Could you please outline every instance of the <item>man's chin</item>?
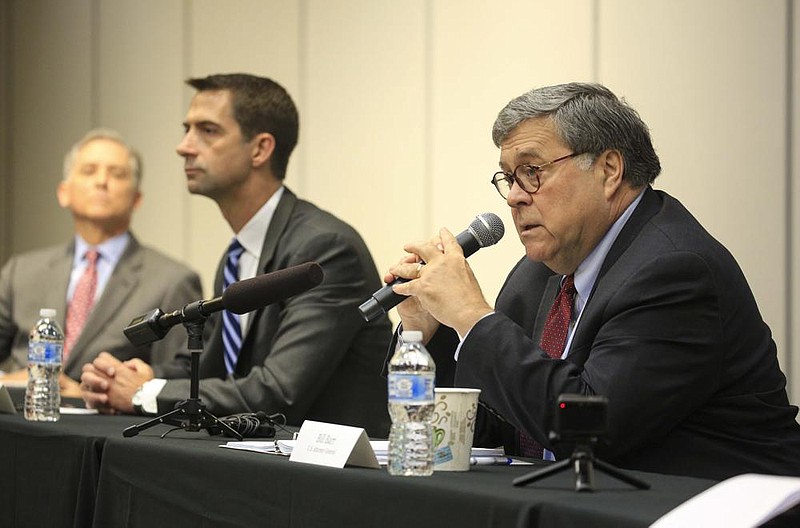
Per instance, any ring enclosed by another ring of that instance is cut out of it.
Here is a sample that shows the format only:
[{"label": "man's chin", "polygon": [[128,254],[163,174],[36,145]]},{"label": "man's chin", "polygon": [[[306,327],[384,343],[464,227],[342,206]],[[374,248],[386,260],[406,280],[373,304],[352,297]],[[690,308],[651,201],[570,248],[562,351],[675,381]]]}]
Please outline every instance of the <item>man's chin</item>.
[{"label": "man's chin", "polygon": [[550,256],[548,253],[546,253],[540,246],[530,247],[526,246],[526,255],[529,260],[536,262],[546,262]]},{"label": "man's chin", "polygon": [[199,195],[205,195],[202,187],[198,182],[191,180],[187,180],[187,189],[190,194]]}]

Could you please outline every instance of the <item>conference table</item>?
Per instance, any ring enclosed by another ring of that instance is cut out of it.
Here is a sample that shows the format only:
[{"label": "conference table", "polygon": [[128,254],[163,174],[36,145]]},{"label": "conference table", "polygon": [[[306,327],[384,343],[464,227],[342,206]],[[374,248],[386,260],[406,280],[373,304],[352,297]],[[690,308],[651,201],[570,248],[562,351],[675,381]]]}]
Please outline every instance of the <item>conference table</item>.
[{"label": "conference table", "polygon": [[[430,477],[393,477],[384,470],[353,467],[333,468],[295,462],[283,456],[220,448],[234,439],[201,431],[176,430],[161,438],[171,428],[160,423],[126,439],[122,430],[143,421],[139,416],[65,415],[56,423],[26,422],[21,415],[0,415],[0,526],[5,527],[271,527],[392,527],[396,526],[477,528],[494,527],[644,527],[683,502],[714,484],[711,480],[636,472],[629,473],[651,484],[650,490],[640,490],[599,472],[595,473],[596,492],[574,492],[574,475],[564,471],[522,487],[512,487],[512,480],[548,463],[532,466],[473,466],[469,472],[436,472]],[[291,438],[291,430],[278,432],[278,438]]]}]

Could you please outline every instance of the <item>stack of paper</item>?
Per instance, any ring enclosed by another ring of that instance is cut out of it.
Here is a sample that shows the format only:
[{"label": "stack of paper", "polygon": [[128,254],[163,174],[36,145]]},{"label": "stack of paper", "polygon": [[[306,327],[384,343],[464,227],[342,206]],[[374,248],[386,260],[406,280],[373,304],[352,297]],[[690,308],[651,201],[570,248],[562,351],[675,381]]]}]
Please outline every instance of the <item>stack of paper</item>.
[{"label": "stack of paper", "polygon": [[[477,448],[473,447],[471,451],[471,465],[508,465],[512,463],[512,459],[506,456],[502,448]],[[371,441],[370,443],[375,453],[378,460],[381,465],[387,465],[388,461],[388,441]]]},{"label": "stack of paper", "polygon": [[686,526],[695,526],[728,528],[751,527],[759,526],[800,503],[800,478],[794,477],[753,474],[743,474],[718,483],[672,510],[652,524],[650,528],[682,528]]},{"label": "stack of paper", "polygon": [[[287,456],[291,454],[296,444],[296,440],[278,440],[276,441],[230,441],[220,447]],[[472,465],[508,465],[512,463],[512,459],[503,454],[503,448],[472,448],[471,459]],[[387,465],[388,453],[388,441],[378,441],[372,440],[370,444],[380,464]]]},{"label": "stack of paper", "polygon": [[285,450],[285,446],[282,445],[284,441],[280,441],[276,442],[271,440],[269,441],[230,441],[227,443],[220,446],[226,448],[257,452],[261,453],[281,455],[287,456],[291,454],[291,449]]}]

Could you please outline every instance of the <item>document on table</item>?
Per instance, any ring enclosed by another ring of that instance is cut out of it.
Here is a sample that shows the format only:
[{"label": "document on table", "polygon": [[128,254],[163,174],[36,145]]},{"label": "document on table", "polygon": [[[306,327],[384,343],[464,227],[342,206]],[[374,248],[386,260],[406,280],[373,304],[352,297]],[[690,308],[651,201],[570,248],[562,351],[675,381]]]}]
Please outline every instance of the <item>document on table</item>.
[{"label": "document on table", "polygon": [[[219,446],[221,447],[270,454],[290,456],[296,444],[296,440],[281,440],[269,441],[230,441]],[[471,465],[507,465],[525,463],[521,461],[517,461],[505,455],[502,448],[472,448]],[[387,465],[388,453],[388,440],[371,440],[370,444],[380,464]]]},{"label": "document on table", "polygon": [[800,502],[800,478],[792,477],[752,474],[743,474],[723,481],[697,495],[666,514],[652,524],[650,528],[675,528],[691,526],[730,528],[758,526],[788,510]]},{"label": "document on table", "polygon": [[65,407],[61,406],[60,409],[60,414],[67,415],[88,415],[99,414],[97,409],[81,407],[73,407],[69,406]]},{"label": "document on table", "polygon": [[294,441],[284,440],[275,441],[269,440],[267,441],[229,441],[228,443],[220,445],[220,447],[269,454],[289,456],[293,447]]}]

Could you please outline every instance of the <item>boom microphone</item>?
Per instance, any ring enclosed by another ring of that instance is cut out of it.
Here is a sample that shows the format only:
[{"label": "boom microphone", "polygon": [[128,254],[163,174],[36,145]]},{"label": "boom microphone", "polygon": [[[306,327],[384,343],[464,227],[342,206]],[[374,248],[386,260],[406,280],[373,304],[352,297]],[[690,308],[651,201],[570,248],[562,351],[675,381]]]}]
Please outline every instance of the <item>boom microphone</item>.
[{"label": "boom microphone", "polygon": [[323,271],[320,265],[315,262],[309,262],[273,272],[259,275],[252,278],[232,283],[221,296],[208,300],[201,300],[185,305],[182,309],[167,313],[158,308],[133,319],[124,330],[124,334],[133,345],[141,346],[163,338],[173,325],[207,318],[210,314],[225,309],[237,314],[244,314],[304,292],[320,284],[323,279]]},{"label": "boom microphone", "polygon": [[[504,226],[501,220],[496,214],[488,212],[479,215],[472,221],[468,228],[457,235],[456,239],[463,251],[465,257],[469,257],[479,249],[496,244],[504,236]],[[395,280],[374,293],[369,299],[359,306],[359,310],[366,321],[371,322],[387,312],[407,297],[396,293],[392,290],[392,285],[406,283],[409,279],[397,278]]]}]

